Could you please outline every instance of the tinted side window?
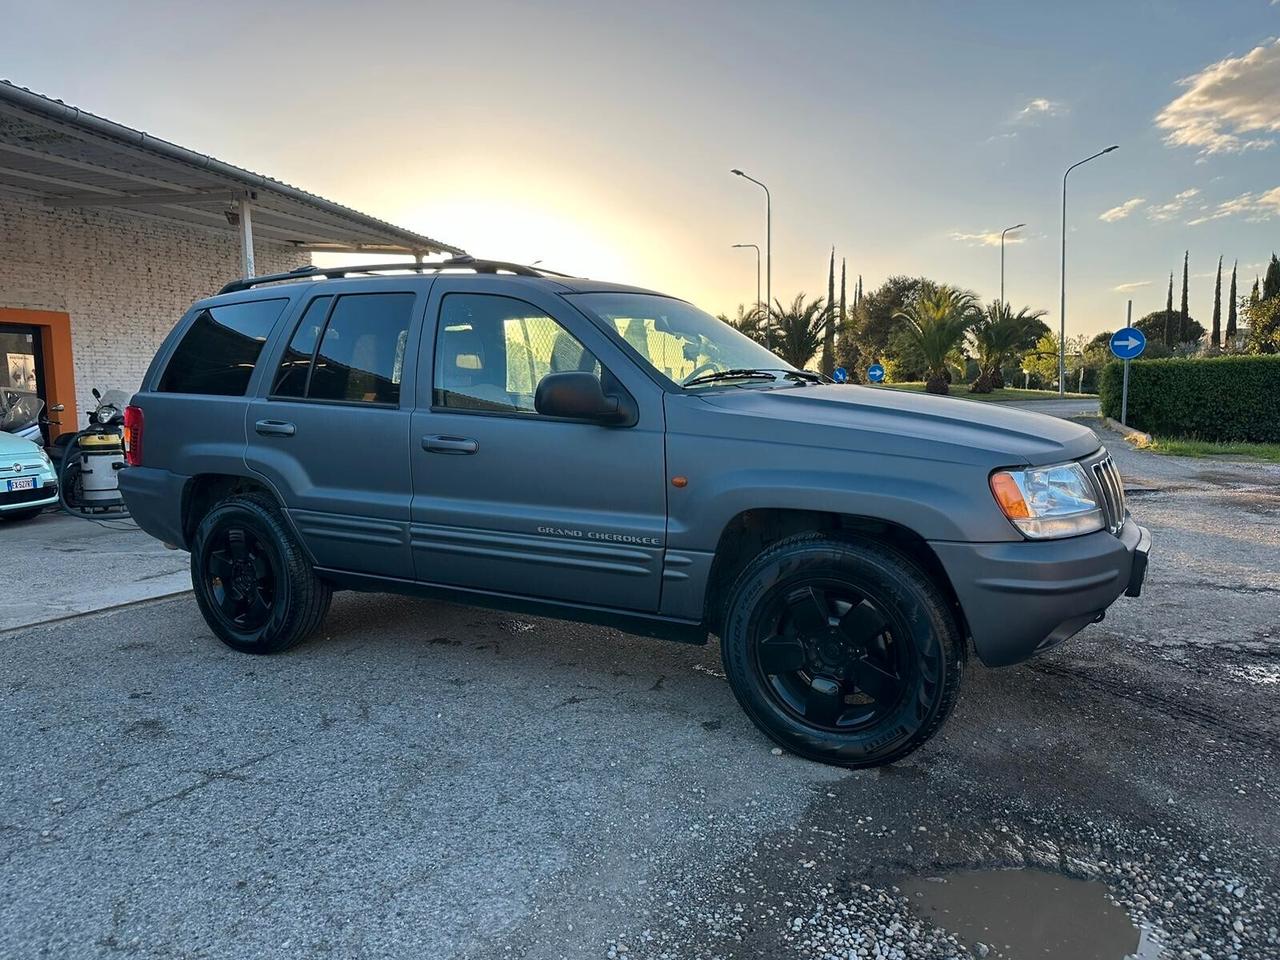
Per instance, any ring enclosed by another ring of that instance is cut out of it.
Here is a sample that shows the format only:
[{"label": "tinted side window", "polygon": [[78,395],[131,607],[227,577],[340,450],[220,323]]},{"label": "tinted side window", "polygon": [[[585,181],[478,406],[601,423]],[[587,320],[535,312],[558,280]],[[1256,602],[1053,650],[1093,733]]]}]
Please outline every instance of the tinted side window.
[{"label": "tinted side window", "polygon": [[303,397],[313,354],[330,305],[333,300],[332,296],[322,296],[314,299],[309,303],[281,360],[271,394],[283,397]]},{"label": "tinted side window", "polygon": [[411,293],[349,295],[340,297],[332,309],[317,351],[307,390],[307,399],[350,401],[398,404],[403,363],[415,295]]},{"label": "tinted side window", "polygon": [[233,396],[244,394],[262,348],[276,320],[288,302],[287,298],[227,304],[202,309],[189,327],[169,362],[158,386],[158,391]]},{"label": "tinted side window", "polygon": [[583,371],[600,375],[600,367],[594,356],[554,319],[528,303],[505,296],[477,294],[449,294],[443,298],[438,326],[433,401],[434,406],[497,412],[535,414],[534,396],[539,381],[549,373]]}]

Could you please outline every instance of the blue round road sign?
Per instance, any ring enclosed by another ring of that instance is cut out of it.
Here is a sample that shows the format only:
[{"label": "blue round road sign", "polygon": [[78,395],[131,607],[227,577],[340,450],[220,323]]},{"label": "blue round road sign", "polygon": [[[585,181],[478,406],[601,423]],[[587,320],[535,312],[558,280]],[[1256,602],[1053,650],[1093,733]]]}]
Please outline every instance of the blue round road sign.
[{"label": "blue round road sign", "polygon": [[885,377],[885,368],[879,362],[868,366],[868,379],[873,383],[879,383],[883,381]]},{"label": "blue round road sign", "polygon": [[847,382],[848,378],[848,371],[843,367],[836,367],[833,372],[833,378],[836,383],[842,384]]},{"label": "blue round road sign", "polygon": [[1110,349],[1115,356],[1123,360],[1131,360],[1141,355],[1145,348],[1146,338],[1142,331],[1134,327],[1126,327],[1113,334],[1110,341]]}]

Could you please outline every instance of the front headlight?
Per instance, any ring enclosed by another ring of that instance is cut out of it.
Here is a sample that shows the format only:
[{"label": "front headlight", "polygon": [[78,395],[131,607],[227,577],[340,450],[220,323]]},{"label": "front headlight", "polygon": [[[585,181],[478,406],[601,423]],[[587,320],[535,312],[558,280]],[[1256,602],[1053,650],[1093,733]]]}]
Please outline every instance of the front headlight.
[{"label": "front headlight", "polygon": [[110,423],[112,419],[119,415],[119,410],[113,405],[107,404],[99,407],[95,413],[95,418],[98,424],[103,425]]},{"label": "front headlight", "polygon": [[1056,465],[998,472],[991,476],[990,485],[996,501],[1008,519],[1027,537],[1037,539],[1068,537],[1102,530],[1105,525],[1103,514],[1085,468],[1080,463],[1071,462]]}]

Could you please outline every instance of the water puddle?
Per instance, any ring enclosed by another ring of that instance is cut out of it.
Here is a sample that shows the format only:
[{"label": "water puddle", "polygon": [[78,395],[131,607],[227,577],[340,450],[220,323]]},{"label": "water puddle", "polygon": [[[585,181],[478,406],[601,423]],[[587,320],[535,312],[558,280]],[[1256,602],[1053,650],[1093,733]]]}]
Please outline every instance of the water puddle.
[{"label": "water puddle", "polygon": [[1157,960],[1163,953],[1148,931],[1135,926],[1125,911],[1110,900],[1104,885],[1034,870],[980,870],[951,873],[936,878],[908,877],[896,883],[922,917],[967,941],[975,955],[1010,960]]}]

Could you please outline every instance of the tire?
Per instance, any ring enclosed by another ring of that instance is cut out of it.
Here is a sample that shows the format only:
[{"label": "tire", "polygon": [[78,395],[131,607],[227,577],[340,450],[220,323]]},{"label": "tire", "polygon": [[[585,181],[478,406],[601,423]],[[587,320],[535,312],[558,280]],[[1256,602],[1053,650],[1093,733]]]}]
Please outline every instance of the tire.
[{"label": "tire", "polygon": [[923,745],[943,724],[957,701],[966,651],[965,640],[944,594],[919,566],[898,551],[864,540],[806,533],[776,543],[749,564],[730,590],[721,641],[722,662],[736,698],[759,729],[788,751],[818,762],[852,768],[879,766],[899,760]]},{"label": "tire", "polygon": [[317,578],[299,545],[270,497],[258,494],[240,494],[219,502],[199,523],[191,548],[191,576],[197,604],[210,628],[228,646],[243,653],[270,654],[282,652],[300,643],[322,623],[331,602],[331,586]]},{"label": "tire", "polygon": [[15,523],[28,521],[37,518],[43,511],[45,507],[39,507],[30,509],[18,511],[14,511],[0,514],[0,518],[6,521]]}]

